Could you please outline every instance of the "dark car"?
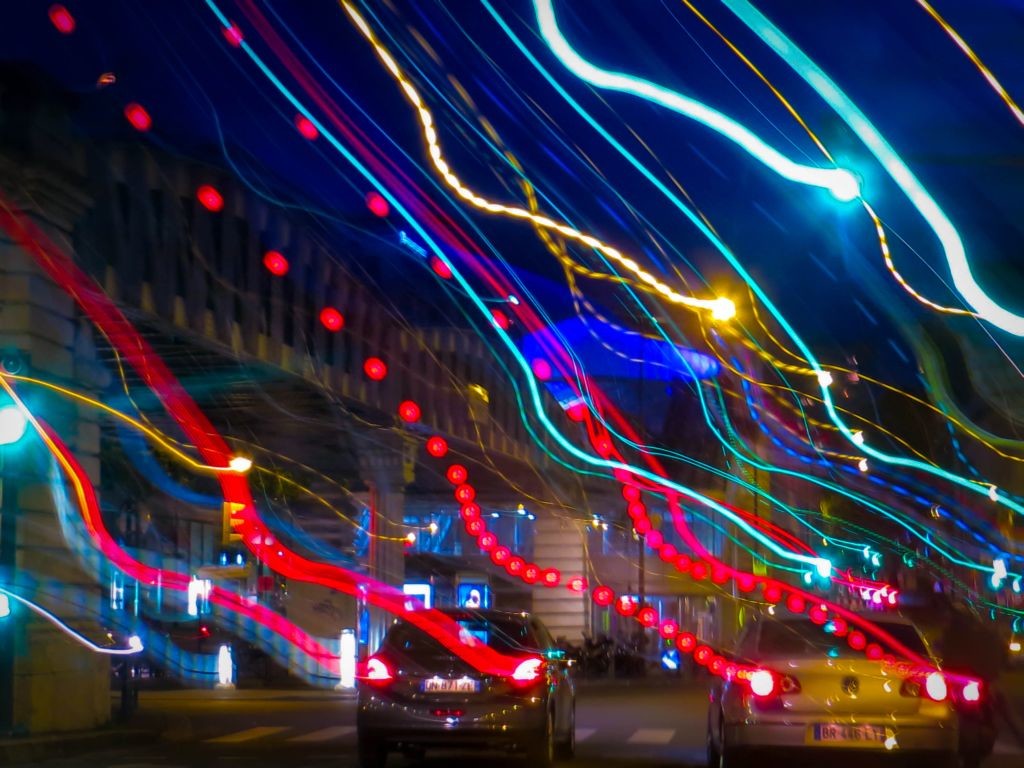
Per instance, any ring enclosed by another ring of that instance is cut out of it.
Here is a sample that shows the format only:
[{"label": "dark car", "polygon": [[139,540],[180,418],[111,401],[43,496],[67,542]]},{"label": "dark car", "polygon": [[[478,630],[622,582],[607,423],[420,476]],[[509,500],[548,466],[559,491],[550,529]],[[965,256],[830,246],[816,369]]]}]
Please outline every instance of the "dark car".
[{"label": "dark car", "polygon": [[546,627],[530,614],[461,610],[445,611],[463,631],[518,663],[508,677],[481,673],[414,625],[401,619],[391,626],[378,650],[367,660],[365,671],[359,682],[357,720],[359,758],[363,768],[381,768],[390,750],[416,757],[429,748],[497,749],[525,753],[531,766],[549,766],[555,758],[571,758],[575,747],[575,691],[568,667]]}]

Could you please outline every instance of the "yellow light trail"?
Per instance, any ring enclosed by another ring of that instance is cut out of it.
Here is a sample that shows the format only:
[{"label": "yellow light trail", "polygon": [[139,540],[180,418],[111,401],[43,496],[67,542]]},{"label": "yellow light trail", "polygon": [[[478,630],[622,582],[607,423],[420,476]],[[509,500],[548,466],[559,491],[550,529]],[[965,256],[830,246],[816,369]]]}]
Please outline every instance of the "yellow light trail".
[{"label": "yellow light trail", "polygon": [[676,304],[709,311],[715,320],[727,320],[735,316],[735,305],[728,298],[702,299],[682,294],[646,270],[636,261],[609,245],[568,225],[520,207],[491,202],[463,185],[443,157],[432,114],[413,85],[406,77],[386,48],[379,41],[367,23],[354,7],[344,0],[340,0],[342,6],[375,51],[382,62],[398,83],[419,117],[425,141],[434,166],[451,189],[462,198],[479,209],[530,221],[538,226],[555,231],[567,238],[583,244],[601,253],[631,273],[662,297]]},{"label": "yellow light trail", "polygon": [[916,0],[917,4],[923,8],[942,28],[946,33],[965,54],[1007,106],[1018,122],[1024,127],[1024,113],[986,65],[981,60],[959,34],[926,0]]},{"label": "yellow light trail", "polygon": [[79,402],[87,404],[123,421],[144,434],[151,440],[186,465],[199,472],[218,474],[227,472],[243,474],[249,470],[238,472],[230,467],[217,467],[198,461],[181,450],[160,432],[129,415],[114,408],[96,399],[75,390],[47,381],[26,376],[0,372],[0,378],[22,382],[54,391]]}]

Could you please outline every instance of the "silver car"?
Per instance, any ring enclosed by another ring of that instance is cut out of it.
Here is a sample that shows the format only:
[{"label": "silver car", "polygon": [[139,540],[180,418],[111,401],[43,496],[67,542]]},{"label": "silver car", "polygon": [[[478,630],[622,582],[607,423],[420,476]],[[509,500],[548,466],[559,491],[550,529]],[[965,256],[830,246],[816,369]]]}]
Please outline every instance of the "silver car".
[{"label": "silver car", "polygon": [[357,721],[358,754],[362,768],[381,768],[390,750],[416,756],[428,748],[466,748],[495,749],[524,752],[530,766],[549,766],[556,757],[571,758],[575,749],[575,690],[567,665],[542,622],[525,613],[508,613],[460,609],[445,611],[461,629],[497,651],[520,661],[510,677],[482,674],[410,623],[398,621],[390,628],[378,650],[368,660],[358,688]]},{"label": "silver car", "polygon": [[[756,761],[759,765],[782,763],[764,760],[767,752],[775,753],[775,758],[806,758],[814,765],[830,765],[845,756],[862,765],[864,760],[889,759],[937,767],[957,765],[958,725],[948,684],[940,672],[923,670],[908,677],[899,677],[885,662],[868,660],[862,651],[852,650],[844,638],[833,636],[834,624],[817,625],[805,617],[778,619],[767,617],[749,623],[740,639],[736,655],[757,668],[747,679],[718,682],[711,692],[708,719],[707,746],[709,766],[732,767]],[[869,618],[916,654],[934,660],[916,626],[899,616],[882,614]]]}]

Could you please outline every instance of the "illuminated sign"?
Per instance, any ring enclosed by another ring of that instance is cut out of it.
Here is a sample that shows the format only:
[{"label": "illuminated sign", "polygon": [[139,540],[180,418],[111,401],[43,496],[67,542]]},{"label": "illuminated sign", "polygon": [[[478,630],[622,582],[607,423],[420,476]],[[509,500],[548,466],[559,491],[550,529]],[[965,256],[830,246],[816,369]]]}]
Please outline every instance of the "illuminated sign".
[{"label": "illuminated sign", "polygon": [[487,584],[463,582],[459,584],[457,590],[457,598],[458,606],[465,608],[486,609],[491,607],[491,592],[490,588]]},{"label": "illuminated sign", "polygon": [[427,583],[407,583],[403,585],[403,593],[408,596],[418,598],[424,608],[432,608],[433,604],[433,586]]}]

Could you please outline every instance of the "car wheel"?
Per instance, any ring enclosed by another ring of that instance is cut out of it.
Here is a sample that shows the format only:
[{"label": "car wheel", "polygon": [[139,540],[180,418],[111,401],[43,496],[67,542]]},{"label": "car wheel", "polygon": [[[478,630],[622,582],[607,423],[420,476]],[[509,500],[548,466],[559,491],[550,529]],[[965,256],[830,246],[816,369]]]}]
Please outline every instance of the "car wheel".
[{"label": "car wheel", "polygon": [[708,768],[719,768],[720,760],[720,756],[713,737],[709,723],[706,736],[706,759]]},{"label": "car wheel", "polygon": [[570,713],[568,728],[566,737],[558,743],[556,750],[556,757],[567,760],[573,758],[575,753],[576,740],[575,729],[575,703],[574,701]]},{"label": "car wheel", "polygon": [[549,768],[553,765],[555,754],[554,721],[550,709],[546,714],[543,728],[536,738],[528,745],[526,755],[528,765],[537,768]]},{"label": "car wheel", "polygon": [[358,761],[360,768],[384,768],[387,760],[387,749],[385,745],[381,740],[367,736],[359,733],[357,745]]},{"label": "car wheel", "polygon": [[719,739],[718,748],[714,751],[718,761],[714,763],[709,762],[709,768],[742,768],[747,764],[747,760],[736,752],[735,748],[730,748],[726,743],[724,727],[724,716],[720,722]]}]

